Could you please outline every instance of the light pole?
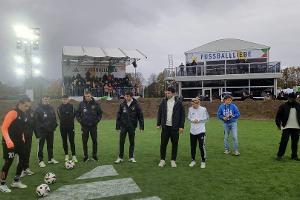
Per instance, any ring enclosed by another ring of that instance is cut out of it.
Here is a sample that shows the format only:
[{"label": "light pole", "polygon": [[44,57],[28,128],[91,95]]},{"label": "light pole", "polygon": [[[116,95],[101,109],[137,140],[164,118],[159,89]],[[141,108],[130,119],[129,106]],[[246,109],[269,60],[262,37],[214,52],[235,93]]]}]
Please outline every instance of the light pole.
[{"label": "light pole", "polygon": [[[17,49],[21,50],[21,51],[23,55],[19,55],[15,57],[16,62],[24,67],[23,69],[17,69],[18,74],[21,75],[25,75],[25,81],[26,95],[27,95],[33,100],[34,96],[33,89],[33,75],[39,75],[40,71],[37,69],[33,69],[33,64],[36,65],[40,63],[40,59],[37,57],[33,57],[33,51],[37,50],[39,49],[40,29],[38,28],[29,28],[25,26],[21,25],[14,26],[14,28],[16,34],[17,40]],[[23,72],[25,73],[20,73]]]}]

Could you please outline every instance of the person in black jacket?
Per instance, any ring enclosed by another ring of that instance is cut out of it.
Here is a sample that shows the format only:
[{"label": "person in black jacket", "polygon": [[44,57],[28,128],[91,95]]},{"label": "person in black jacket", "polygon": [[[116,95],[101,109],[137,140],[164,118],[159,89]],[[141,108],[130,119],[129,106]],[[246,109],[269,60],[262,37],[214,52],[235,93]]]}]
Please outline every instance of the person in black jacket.
[{"label": "person in black jacket", "polygon": [[289,138],[291,135],[291,151],[292,149],[291,159],[299,161],[298,155],[297,154],[299,137],[300,129],[300,105],[296,100],[296,94],[291,92],[288,96],[288,101],[282,104],[279,108],[276,115],[276,119],[275,121],[277,126],[279,130],[282,130],[282,134],[280,143],[279,148],[276,159],[281,160],[283,155],[284,155]]},{"label": "person in black jacket", "polygon": [[166,151],[168,142],[171,137],[172,147],[171,167],[177,167],[176,162],[177,153],[179,136],[179,132],[182,133],[184,132],[185,115],[185,111],[181,100],[175,97],[175,90],[173,87],[169,87],[165,93],[166,97],[162,101],[159,107],[157,118],[157,128],[162,128],[161,136],[160,155],[161,159],[158,167],[164,167],[166,163],[165,164]]},{"label": "person in black jacket", "polygon": [[134,157],[135,134],[135,130],[137,126],[137,122],[139,122],[140,131],[143,132],[144,130],[144,120],[142,111],[136,99],[133,98],[133,93],[131,92],[126,92],[124,97],[125,99],[120,105],[117,115],[116,124],[116,130],[120,130],[119,145],[119,156],[115,162],[117,164],[123,161],[124,151],[124,146],[127,133],[128,133],[129,140],[130,144],[129,149],[129,161],[133,163],[137,162],[136,161]]},{"label": "person in black jacket", "polygon": [[72,159],[74,162],[78,162],[77,158],[76,157],[74,137],[75,137],[74,128],[75,109],[74,109],[73,105],[69,103],[70,101],[68,95],[64,95],[62,98],[62,104],[57,108],[57,112],[60,122],[60,130],[63,143],[63,147],[65,155],[65,161],[69,161],[68,148],[68,142],[67,140],[69,139],[71,151],[72,153]]},{"label": "person in black jacket", "polygon": [[95,101],[90,92],[85,92],[83,99],[83,100],[79,105],[76,113],[76,117],[82,128],[82,137],[84,156],[84,162],[88,161],[88,149],[87,145],[89,136],[90,134],[92,139],[93,145],[93,160],[98,161],[97,152],[97,126],[100,121],[102,117],[102,111],[100,105]]},{"label": "person in black jacket", "polygon": [[26,118],[27,119],[26,122],[24,131],[25,145],[25,154],[24,152],[25,157],[24,164],[24,168],[22,172],[21,177],[23,177],[27,175],[33,175],[34,173],[29,167],[30,156],[31,152],[32,142],[32,137],[34,132],[36,133],[34,130],[34,112],[31,107],[25,112]]},{"label": "person in black jacket", "polygon": [[38,106],[35,111],[34,117],[35,119],[35,129],[37,133],[37,135],[39,139],[38,148],[38,152],[39,166],[42,168],[46,166],[46,165],[43,160],[43,148],[46,140],[47,144],[48,158],[48,163],[51,164],[57,164],[58,162],[53,157],[53,148],[54,136],[54,132],[57,126],[56,117],[55,111],[51,105],[50,107],[49,101],[50,97],[46,95],[42,97],[42,101]]}]

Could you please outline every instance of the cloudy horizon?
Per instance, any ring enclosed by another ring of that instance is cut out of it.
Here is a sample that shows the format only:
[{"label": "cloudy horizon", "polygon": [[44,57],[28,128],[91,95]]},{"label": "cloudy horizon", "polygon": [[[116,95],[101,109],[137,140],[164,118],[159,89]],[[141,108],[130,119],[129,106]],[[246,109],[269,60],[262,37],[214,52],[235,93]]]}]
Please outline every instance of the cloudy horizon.
[{"label": "cloudy horizon", "polygon": [[[0,77],[2,82],[11,84],[23,82],[13,72],[16,64],[13,58],[16,54],[16,37],[13,30],[13,24],[25,24],[31,27],[39,27],[41,31],[41,37],[39,53],[42,61],[39,67],[43,76],[49,79],[61,79],[61,52],[63,46],[88,46],[110,48],[138,49],[147,55],[149,59],[138,62],[138,72],[142,72],[146,79],[153,73],[158,73],[168,66],[168,54],[172,54],[175,66],[185,61],[184,52],[212,41],[223,38],[235,38],[258,43],[270,46],[270,61],[281,61],[282,66],[299,66],[298,48],[300,44],[299,36],[300,28],[297,24],[300,17],[300,2],[295,0],[279,1],[264,0],[240,1],[233,0],[225,1],[184,0],[176,2],[169,0],[161,1],[139,0],[118,0],[106,1],[88,0],[84,1],[52,0],[0,0],[1,4],[0,11],[1,23],[0,42],[1,48],[0,61]],[[128,65],[128,71],[133,71],[133,67]]]}]

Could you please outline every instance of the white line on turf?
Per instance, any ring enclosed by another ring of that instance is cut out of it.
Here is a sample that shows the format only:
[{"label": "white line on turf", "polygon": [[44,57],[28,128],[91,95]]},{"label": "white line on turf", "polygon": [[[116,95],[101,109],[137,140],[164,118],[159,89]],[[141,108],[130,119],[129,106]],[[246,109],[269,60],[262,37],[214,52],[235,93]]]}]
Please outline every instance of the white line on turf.
[{"label": "white line on turf", "polygon": [[89,179],[102,177],[111,176],[117,176],[118,174],[117,172],[112,165],[101,165],[103,166],[99,166],[89,172],[88,172],[77,178],[78,179]]},{"label": "white line on turf", "polygon": [[61,199],[66,200],[75,200],[96,199],[121,195],[141,192],[140,188],[137,185],[132,178],[125,178],[121,179],[118,179],[106,181],[101,181],[89,183],[82,184],[66,185],[61,187],[52,193],[48,196],[41,199],[46,200],[57,200]]}]

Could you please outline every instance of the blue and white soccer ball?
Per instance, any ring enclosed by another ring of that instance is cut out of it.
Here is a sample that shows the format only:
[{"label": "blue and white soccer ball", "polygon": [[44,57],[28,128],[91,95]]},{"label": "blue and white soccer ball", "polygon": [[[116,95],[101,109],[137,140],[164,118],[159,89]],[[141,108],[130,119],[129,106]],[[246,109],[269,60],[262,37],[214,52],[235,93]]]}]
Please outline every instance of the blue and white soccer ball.
[{"label": "blue and white soccer ball", "polygon": [[56,175],[54,173],[50,172],[49,172],[45,175],[44,180],[46,184],[53,184],[56,180]]},{"label": "blue and white soccer ball", "polygon": [[36,188],[36,192],[39,197],[43,197],[47,196],[50,192],[50,187],[46,184],[42,184],[40,185]]},{"label": "blue and white soccer ball", "polygon": [[69,169],[73,169],[75,166],[75,162],[73,160],[69,160],[65,162],[65,168],[69,170]]}]

